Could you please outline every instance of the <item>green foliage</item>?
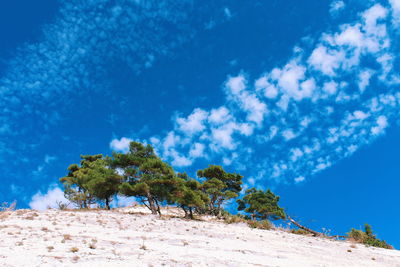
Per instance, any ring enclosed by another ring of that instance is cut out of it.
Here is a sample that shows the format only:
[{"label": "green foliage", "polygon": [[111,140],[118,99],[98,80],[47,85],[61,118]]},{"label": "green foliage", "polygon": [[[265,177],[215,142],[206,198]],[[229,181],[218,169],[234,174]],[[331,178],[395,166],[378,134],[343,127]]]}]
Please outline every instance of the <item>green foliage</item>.
[{"label": "green foliage", "polygon": [[279,197],[274,194],[269,190],[265,191],[255,189],[254,187],[250,189],[246,190],[246,195],[241,199],[237,200],[238,206],[238,210],[241,211],[243,210],[244,212],[249,213],[253,220],[281,219],[284,219],[286,216],[284,210],[278,205]]},{"label": "green foliage", "polygon": [[229,200],[237,197],[242,188],[242,178],[244,177],[239,174],[226,172],[221,166],[214,165],[210,165],[209,167],[203,170],[199,170],[196,175],[200,178],[204,178],[207,180],[202,184],[202,189],[209,197],[209,213],[216,215],[221,215],[221,206]]},{"label": "green foliage", "polygon": [[108,167],[107,161],[99,159],[89,164],[89,169],[87,173],[88,177],[88,181],[86,186],[91,195],[92,195],[97,199],[105,202],[106,208],[110,210],[111,197],[118,193],[119,186],[122,182],[122,177],[117,174],[115,170]]},{"label": "green foliage", "polygon": [[165,202],[170,203],[174,203],[174,193],[179,185],[179,180],[176,176],[173,169],[168,164],[164,162],[154,153],[154,149],[149,145],[145,146],[143,144],[136,142],[131,142],[129,151],[125,154],[117,153],[112,154],[114,158],[111,162],[111,166],[121,169],[123,171],[124,181],[120,187],[120,193],[127,196],[133,196],[138,198],[150,209],[153,214],[161,214],[160,209],[160,203]]},{"label": "green foliage", "polygon": [[201,184],[197,181],[193,179],[190,179],[186,173],[179,173],[178,176],[179,181],[179,185],[175,191],[175,200],[178,205],[183,209],[185,213],[185,217],[188,218],[193,219],[193,210],[201,210],[205,208],[209,200],[208,196],[201,190]]},{"label": "green foliage", "polygon": [[108,167],[108,159],[103,159],[103,157],[100,153],[99,155],[82,155],[80,165],[74,164],[70,165],[68,169],[68,175],[60,179],[64,186],[64,191],[65,197],[80,208],[87,208],[97,200],[100,201],[105,201],[106,207],[110,208],[109,204],[112,196],[118,192],[118,187],[123,178],[116,174],[115,170]]},{"label": "green foliage", "polygon": [[365,245],[377,247],[389,249],[393,249],[394,248],[383,240],[378,239],[373,233],[372,228],[369,224],[365,224],[364,229],[364,231],[352,228],[350,232],[348,234],[347,232],[348,239],[352,240],[359,243],[365,244]]},{"label": "green foliage", "polygon": [[88,179],[87,172],[89,163],[101,158],[102,158],[102,155],[87,155],[85,156],[81,155],[81,159],[80,166],[76,164],[73,164],[68,167],[68,175],[59,179],[63,184],[65,197],[80,208],[88,208],[91,204],[95,203],[95,199],[86,186]]}]

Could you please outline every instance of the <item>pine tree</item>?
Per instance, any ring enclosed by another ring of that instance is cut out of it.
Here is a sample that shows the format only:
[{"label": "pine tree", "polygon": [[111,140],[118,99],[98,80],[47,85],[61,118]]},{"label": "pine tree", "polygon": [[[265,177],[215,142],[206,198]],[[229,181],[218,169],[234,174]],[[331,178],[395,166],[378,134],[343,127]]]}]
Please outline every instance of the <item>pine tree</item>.
[{"label": "pine tree", "polygon": [[93,195],[89,191],[86,185],[88,181],[89,177],[87,176],[88,168],[89,163],[97,160],[103,157],[101,155],[81,155],[81,159],[80,166],[76,164],[73,164],[68,167],[68,175],[59,179],[63,183],[64,189],[64,194],[67,199],[72,203],[76,205],[80,208],[88,208],[91,204],[95,203],[95,199]]},{"label": "pine tree", "polygon": [[175,199],[176,203],[182,208],[185,213],[185,218],[193,219],[193,211],[195,210],[199,211],[204,209],[209,201],[208,197],[201,189],[201,184],[197,181],[188,177],[187,173],[179,173],[178,178],[180,182],[178,188],[174,191]]},{"label": "pine tree", "polygon": [[161,214],[160,210],[160,206],[162,202],[172,203],[174,198],[173,193],[177,186],[179,181],[176,178],[174,171],[171,166],[161,160],[154,152],[153,148],[149,145],[145,146],[138,142],[131,142],[129,151],[126,154],[114,153],[114,159],[112,162],[112,167],[121,169],[123,171],[124,181],[120,187],[120,193],[126,196],[133,196],[139,198],[143,204],[151,210],[152,214]]},{"label": "pine tree", "polygon": [[119,187],[122,182],[122,176],[118,175],[114,169],[109,168],[106,160],[99,159],[95,161],[90,163],[89,169],[87,174],[88,176],[88,182],[85,184],[89,192],[97,199],[105,202],[105,207],[110,210],[110,202],[112,201],[112,197],[118,193]]},{"label": "pine tree", "polygon": [[88,208],[89,206],[97,201],[105,201],[106,208],[109,209],[110,205],[111,197],[118,192],[118,188],[123,179],[113,169],[109,168],[107,161],[103,159],[103,155],[99,154],[100,155],[89,155],[81,156],[80,166],[73,164],[68,167],[69,172],[67,176],[60,179],[64,186],[64,191],[65,197],[80,208]]},{"label": "pine tree", "polygon": [[221,214],[221,206],[229,200],[238,196],[238,193],[241,191],[242,179],[244,177],[239,174],[226,172],[221,166],[214,165],[210,165],[209,167],[203,170],[199,170],[196,175],[200,178],[205,178],[206,180],[202,186],[203,191],[209,196],[209,213],[220,216]]},{"label": "pine tree", "polygon": [[284,210],[278,205],[279,197],[274,194],[269,190],[265,191],[254,189],[256,188],[253,188],[246,190],[245,195],[242,199],[237,200],[238,206],[238,210],[241,211],[243,210],[244,212],[249,213],[253,220],[278,219],[284,219],[286,216]]}]

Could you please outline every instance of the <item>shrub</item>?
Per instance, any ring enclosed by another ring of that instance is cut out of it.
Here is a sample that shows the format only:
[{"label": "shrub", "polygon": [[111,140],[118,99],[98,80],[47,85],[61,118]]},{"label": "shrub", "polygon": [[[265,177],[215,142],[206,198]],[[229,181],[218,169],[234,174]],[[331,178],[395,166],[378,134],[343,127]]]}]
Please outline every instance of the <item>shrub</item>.
[{"label": "shrub", "polygon": [[248,221],[243,217],[245,216],[239,215],[224,215],[223,218],[224,222],[228,224],[236,223],[240,223]]},{"label": "shrub", "polygon": [[347,234],[347,239],[352,240],[356,242],[364,244],[368,246],[381,247],[379,248],[393,249],[393,246],[389,245],[386,241],[378,239],[373,233],[372,230],[371,226],[367,224],[365,224],[364,229],[365,227],[365,231],[359,230],[352,228],[350,232],[348,233]]},{"label": "shrub", "polygon": [[268,230],[272,229],[272,224],[267,220],[256,221],[254,220],[250,220],[246,223],[250,226],[248,227],[254,228],[266,230]]},{"label": "shrub", "polygon": [[15,201],[11,203],[5,202],[0,204],[0,212],[3,211],[11,211],[15,210],[17,202],[16,204],[16,201]]},{"label": "shrub", "polygon": [[310,235],[310,233],[302,229],[291,229],[290,232],[294,234],[303,235]]}]

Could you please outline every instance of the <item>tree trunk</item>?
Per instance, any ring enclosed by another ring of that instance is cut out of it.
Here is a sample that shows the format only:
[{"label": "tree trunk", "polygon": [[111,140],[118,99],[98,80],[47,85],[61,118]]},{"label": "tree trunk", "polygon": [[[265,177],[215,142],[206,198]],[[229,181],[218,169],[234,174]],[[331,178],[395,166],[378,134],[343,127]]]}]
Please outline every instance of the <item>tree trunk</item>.
[{"label": "tree trunk", "polygon": [[107,197],[105,200],[106,208],[108,210],[110,210],[110,201]]},{"label": "tree trunk", "polygon": [[290,217],[289,215],[288,217],[289,221],[291,222],[298,227],[308,232],[313,234],[315,236],[323,236],[323,234],[310,229],[302,225],[301,225]]},{"label": "tree trunk", "polygon": [[184,205],[179,206],[181,207],[185,214],[184,218],[187,218],[188,217],[188,213],[184,206]]},{"label": "tree trunk", "polygon": [[192,207],[189,207],[190,219],[194,219],[193,214]]},{"label": "tree trunk", "polygon": [[147,198],[152,215],[153,214],[157,214],[157,208],[156,208],[154,199],[150,193],[148,191],[147,196]]},{"label": "tree trunk", "polygon": [[156,210],[159,215],[160,217],[161,215],[160,206],[156,198],[155,200],[154,198],[156,206]]}]

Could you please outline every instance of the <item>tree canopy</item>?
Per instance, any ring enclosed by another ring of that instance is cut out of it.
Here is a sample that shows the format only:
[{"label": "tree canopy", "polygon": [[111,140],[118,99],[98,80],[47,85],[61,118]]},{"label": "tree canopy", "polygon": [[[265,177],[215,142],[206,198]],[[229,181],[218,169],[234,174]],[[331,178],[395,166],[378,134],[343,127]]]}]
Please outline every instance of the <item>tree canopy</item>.
[{"label": "tree canopy", "polygon": [[209,167],[204,169],[197,172],[197,176],[200,178],[205,178],[206,180],[202,186],[203,190],[209,197],[209,209],[212,214],[217,215],[221,214],[221,206],[231,199],[237,197],[242,188],[242,178],[244,177],[239,174],[226,172],[221,166],[214,165],[210,165]]},{"label": "tree canopy", "polygon": [[60,179],[64,186],[64,191],[65,197],[80,208],[87,208],[97,200],[100,201],[105,201],[106,208],[110,208],[110,203],[112,196],[118,192],[118,187],[121,182],[122,177],[117,174],[114,169],[109,167],[106,159],[103,158],[103,155],[100,154],[96,155],[81,155],[80,167],[78,164],[73,164],[68,167],[68,174]]},{"label": "tree canopy", "polygon": [[267,191],[258,190],[254,188],[246,190],[245,195],[242,199],[237,200],[238,206],[238,211],[243,211],[250,214],[253,220],[278,219],[283,219],[287,216],[284,211],[278,204],[279,200],[279,196],[277,196],[268,189]]},{"label": "tree canopy", "polygon": [[173,194],[177,187],[179,182],[172,167],[160,159],[155,153],[153,148],[149,145],[146,146],[138,142],[131,142],[129,151],[125,154],[117,153],[113,154],[114,158],[111,164],[114,168],[118,168],[122,170],[124,178],[124,182],[120,186],[120,193],[126,196],[133,196],[137,198],[150,209],[153,214],[161,214],[160,209],[160,205],[163,201],[170,203],[174,200]]}]

